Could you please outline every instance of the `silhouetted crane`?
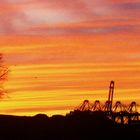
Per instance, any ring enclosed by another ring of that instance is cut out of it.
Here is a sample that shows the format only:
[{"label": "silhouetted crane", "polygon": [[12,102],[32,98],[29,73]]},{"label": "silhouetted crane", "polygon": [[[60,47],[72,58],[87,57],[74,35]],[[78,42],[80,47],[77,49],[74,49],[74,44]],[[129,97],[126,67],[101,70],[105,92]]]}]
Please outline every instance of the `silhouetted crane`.
[{"label": "silhouetted crane", "polygon": [[89,101],[90,100],[84,100],[83,103],[75,110],[82,111],[104,111],[107,115],[108,116],[115,121],[121,123],[127,123],[131,121],[132,120],[138,120],[140,115],[137,111],[137,106],[136,102],[133,101],[129,106],[127,106],[123,104],[119,101],[117,101],[114,105],[113,107],[113,103],[114,87],[114,81],[112,81],[110,82],[109,91],[108,100],[106,101],[104,105],[101,105],[100,101],[98,100],[94,100],[96,101],[91,104]]},{"label": "silhouetted crane", "polygon": [[102,110],[102,108],[101,104],[99,100],[96,100],[92,106],[92,111],[98,111]]}]

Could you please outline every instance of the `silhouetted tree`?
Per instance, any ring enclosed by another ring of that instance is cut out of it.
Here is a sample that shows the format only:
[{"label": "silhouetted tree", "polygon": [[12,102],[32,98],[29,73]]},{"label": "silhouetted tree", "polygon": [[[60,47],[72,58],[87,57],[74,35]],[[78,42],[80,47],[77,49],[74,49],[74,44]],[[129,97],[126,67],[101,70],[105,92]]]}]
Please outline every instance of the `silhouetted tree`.
[{"label": "silhouetted tree", "polygon": [[3,58],[3,54],[0,53],[0,99],[5,93],[5,91],[3,85],[4,82],[7,78],[8,72],[8,68],[4,63]]}]

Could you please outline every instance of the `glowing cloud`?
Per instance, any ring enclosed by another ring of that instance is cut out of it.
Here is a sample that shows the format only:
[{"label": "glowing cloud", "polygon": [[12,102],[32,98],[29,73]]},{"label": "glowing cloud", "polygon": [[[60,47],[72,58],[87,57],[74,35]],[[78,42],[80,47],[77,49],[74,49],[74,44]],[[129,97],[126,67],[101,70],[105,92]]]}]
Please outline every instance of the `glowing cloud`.
[{"label": "glowing cloud", "polygon": [[5,97],[1,102],[0,106],[1,108],[0,113],[24,115],[33,115],[40,112],[52,114],[55,113],[65,113],[69,110],[85,99],[93,100],[98,99],[105,102],[108,92],[108,85],[111,80],[115,80],[115,100],[130,101],[132,96],[135,101],[140,101],[139,95],[140,91],[139,82],[140,84],[140,5],[139,0],[116,0],[75,0],[71,1],[67,0],[1,0],[0,5],[0,16],[1,20],[0,25],[0,52],[4,54],[5,61],[9,66],[11,71],[10,72],[9,78],[5,85],[9,98]]}]

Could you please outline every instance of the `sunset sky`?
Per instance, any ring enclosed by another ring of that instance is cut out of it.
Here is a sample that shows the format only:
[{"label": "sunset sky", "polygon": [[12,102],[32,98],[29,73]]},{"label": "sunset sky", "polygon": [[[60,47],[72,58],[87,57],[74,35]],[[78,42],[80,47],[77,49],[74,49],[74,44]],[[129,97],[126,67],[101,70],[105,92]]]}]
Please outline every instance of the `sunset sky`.
[{"label": "sunset sky", "polygon": [[1,98],[0,109],[0,114],[25,115],[34,115],[38,113],[45,113],[49,115],[56,114],[64,114],[78,106],[85,98],[92,102],[98,98],[103,103],[107,100],[110,80],[115,80],[115,88],[114,101],[119,100],[128,105],[132,101],[137,101],[140,105],[140,0],[71,0],[73,1],[65,0],[0,0],[0,53],[3,53],[4,58],[4,62],[9,68],[9,73],[7,81],[4,82],[4,87],[6,91],[5,95]]}]

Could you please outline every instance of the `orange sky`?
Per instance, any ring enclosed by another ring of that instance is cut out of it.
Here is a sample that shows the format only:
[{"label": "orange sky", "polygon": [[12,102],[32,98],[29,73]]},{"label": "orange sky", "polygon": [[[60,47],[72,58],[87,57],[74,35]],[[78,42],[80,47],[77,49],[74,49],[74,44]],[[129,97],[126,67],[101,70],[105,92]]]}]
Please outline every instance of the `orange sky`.
[{"label": "orange sky", "polygon": [[80,104],[84,99],[88,99],[91,101],[98,99],[102,101],[102,103],[107,100],[109,83],[111,80],[115,80],[115,91],[114,100],[120,100],[127,104],[134,100],[140,103],[140,14],[140,4],[139,0],[119,0],[115,2],[112,0],[77,0],[69,2],[68,0],[26,0],[22,2],[19,0],[3,0],[0,4],[0,15],[1,19],[0,28],[0,52],[3,53],[5,62],[8,66],[10,70],[8,79],[4,84],[7,93],[5,95],[1,100],[0,109],[0,114],[27,115],[34,115],[38,113],[46,113],[50,115],[57,113],[64,114]]}]

